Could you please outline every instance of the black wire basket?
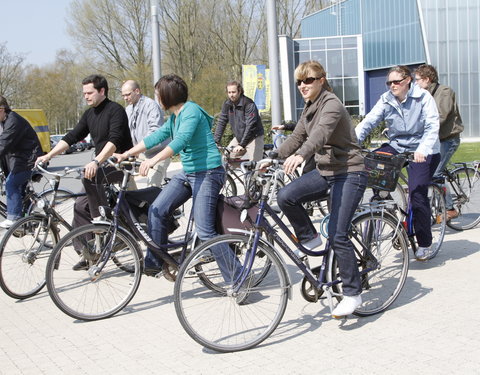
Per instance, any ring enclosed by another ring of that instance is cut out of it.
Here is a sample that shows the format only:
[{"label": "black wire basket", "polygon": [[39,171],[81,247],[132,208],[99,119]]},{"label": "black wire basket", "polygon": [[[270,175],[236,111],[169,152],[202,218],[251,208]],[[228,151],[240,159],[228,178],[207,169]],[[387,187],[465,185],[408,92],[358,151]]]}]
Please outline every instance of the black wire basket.
[{"label": "black wire basket", "polygon": [[368,174],[368,187],[380,190],[389,191],[394,191],[397,184],[400,173],[405,163],[406,157],[405,155],[395,155],[384,153],[379,153],[371,152],[366,155],[364,159],[365,167]]}]

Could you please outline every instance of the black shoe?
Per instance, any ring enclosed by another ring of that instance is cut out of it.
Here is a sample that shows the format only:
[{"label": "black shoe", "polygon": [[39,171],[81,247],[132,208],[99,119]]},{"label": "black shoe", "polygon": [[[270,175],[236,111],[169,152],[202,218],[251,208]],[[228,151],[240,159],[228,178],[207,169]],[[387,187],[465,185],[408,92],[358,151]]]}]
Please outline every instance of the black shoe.
[{"label": "black shoe", "polygon": [[151,267],[147,267],[145,268],[144,269],[144,273],[146,276],[150,276],[157,277],[157,278],[161,277],[162,272],[162,268]]},{"label": "black shoe", "polygon": [[72,267],[72,270],[76,271],[83,270],[88,270],[89,266],[88,267],[88,262],[86,260],[82,260],[80,261]]}]

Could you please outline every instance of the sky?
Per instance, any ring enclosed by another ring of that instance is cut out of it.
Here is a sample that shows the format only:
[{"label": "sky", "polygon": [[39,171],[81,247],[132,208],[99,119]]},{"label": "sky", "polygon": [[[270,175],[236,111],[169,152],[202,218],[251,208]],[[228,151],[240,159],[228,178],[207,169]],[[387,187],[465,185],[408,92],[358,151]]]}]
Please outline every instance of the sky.
[{"label": "sky", "polygon": [[66,31],[66,13],[71,0],[0,0],[0,7],[2,16],[0,22],[0,44],[7,42],[6,47],[10,54],[14,54],[19,53],[26,54],[26,63],[40,66],[54,62],[57,50],[64,48],[65,49],[73,50],[72,42]]}]

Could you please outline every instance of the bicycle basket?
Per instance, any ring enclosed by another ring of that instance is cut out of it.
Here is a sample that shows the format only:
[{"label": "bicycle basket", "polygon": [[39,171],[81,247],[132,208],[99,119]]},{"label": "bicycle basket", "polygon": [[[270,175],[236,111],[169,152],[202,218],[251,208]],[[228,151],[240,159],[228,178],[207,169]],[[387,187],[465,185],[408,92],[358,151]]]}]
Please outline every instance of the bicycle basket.
[{"label": "bicycle basket", "polygon": [[368,187],[381,190],[390,191],[394,191],[402,168],[403,168],[406,158],[404,155],[394,155],[383,153],[377,153],[373,152],[367,154],[364,159],[365,168],[368,173]]}]

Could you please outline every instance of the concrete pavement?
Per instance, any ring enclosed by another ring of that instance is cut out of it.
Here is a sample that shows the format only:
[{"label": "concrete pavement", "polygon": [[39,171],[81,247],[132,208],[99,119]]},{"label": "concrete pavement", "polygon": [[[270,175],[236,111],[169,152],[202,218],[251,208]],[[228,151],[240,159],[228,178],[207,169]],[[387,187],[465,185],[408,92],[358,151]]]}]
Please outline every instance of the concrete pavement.
[{"label": "concrete pavement", "polygon": [[332,374],[386,374],[420,373],[425,374],[480,373],[480,319],[478,315],[480,280],[480,228],[464,232],[455,232],[448,229],[442,249],[436,258],[426,263],[411,261],[407,281],[401,295],[385,313],[362,319],[352,316],[345,320],[330,319],[328,308],[323,301],[313,304],[305,301],[299,292],[301,277],[293,265],[289,264],[289,270],[293,283],[293,299],[289,302],[284,318],[272,336],[256,348],[244,352],[221,354],[202,348],[186,334],[177,319],[173,303],[173,284],[163,279],[143,278],[137,294],[126,309],[112,318],[94,322],[77,321],[65,315],[55,307],[45,290],[25,301],[16,301],[0,292],[0,374],[84,374],[95,372],[109,374],[156,373],[224,374],[259,373],[302,374],[313,371]]}]

